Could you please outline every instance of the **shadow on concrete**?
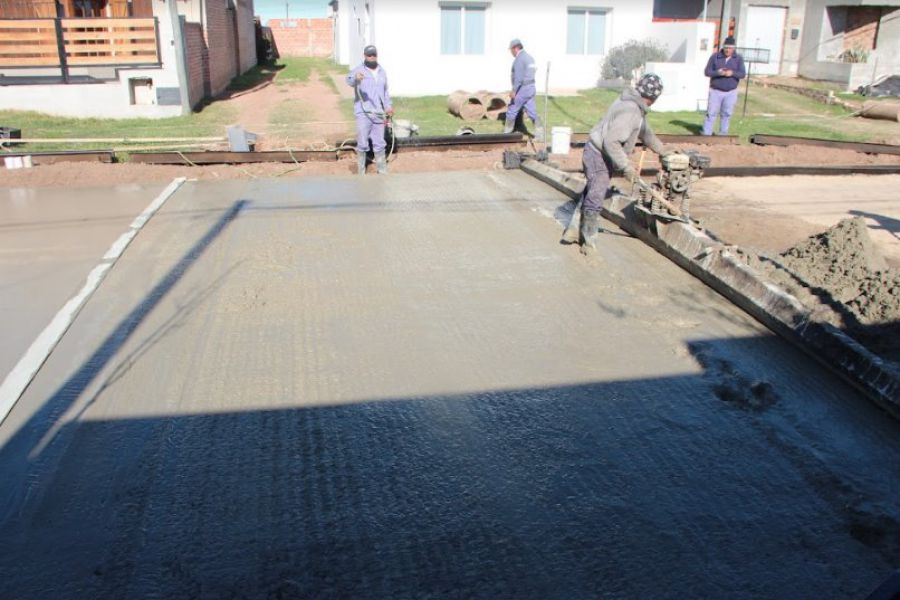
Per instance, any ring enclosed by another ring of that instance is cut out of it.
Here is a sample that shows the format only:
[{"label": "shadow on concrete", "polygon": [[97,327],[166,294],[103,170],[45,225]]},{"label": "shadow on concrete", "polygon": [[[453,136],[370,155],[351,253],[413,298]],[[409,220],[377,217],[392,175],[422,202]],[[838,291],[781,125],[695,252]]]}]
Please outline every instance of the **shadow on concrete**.
[{"label": "shadow on concrete", "polygon": [[891,233],[896,238],[900,239],[900,219],[894,218],[879,214],[866,211],[854,210],[850,210],[849,214],[856,216],[861,216],[865,218],[873,220],[878,224],[875,228]]},{"label": "shadow on concrete", "polygon": [[[0,452],[4,499],[0,569],[8,597],[378,597],[655,597],[660,590],[677,597],[777,597],[862,597],[890,572],[900,554],[900,512],[889,492],[900,484],[899,463],[885,459],[900,452],[900,426],[824,372],[814,388],[842,389],[830,400],[753,373],[747,362],[785,353],[784,343],[771,337],[691,342],[688,346],[702,373],[538,388],[504,389],[422,398],[379,398],[348,405],[207,414],[164,414],[142,418],[68,421],[53,441],[35,458],[36,431],[44,431],[106,363],[146,312],[191,262],[190,253],[85,365]],[[238,205],[194,249],[201,252],[240,209]],[[806,411],[803,404],[824,403],[828,427],[816,430],[821,407]]]},{"label": "shadow on concrete", "polygon": [[[233,203],[212,226],[153,288],[142,302],[138,305],[119,323],[85,362],[41,407],[4,447],[0,456],[7,457],[12,453],[16,459],[3,462],[12,480],[17,479],[12,473],[41,472],[53,468],[54,463],[67,445],[66,427],[60,427],[61,419],[118,352],[143,321],[212,243],[239,214],[246,204],[247,200],[240,200]],[[13,515],[19,502],[35,493],[29,483],[24,485],[4,487],[0,499],[0,517],[7,519]],[[50,451],[53,444],[61,447],[59,452]]]}]

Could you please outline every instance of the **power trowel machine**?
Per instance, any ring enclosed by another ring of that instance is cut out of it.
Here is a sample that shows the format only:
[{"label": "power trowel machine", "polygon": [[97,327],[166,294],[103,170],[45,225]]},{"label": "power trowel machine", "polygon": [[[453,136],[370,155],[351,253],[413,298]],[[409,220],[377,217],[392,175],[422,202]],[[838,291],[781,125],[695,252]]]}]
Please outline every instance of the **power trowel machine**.
[{"label": "power trowel machine", "polygon": [[650,183],[638,180],[632,194],[635,198],[638,210],[662,219],[690,222],[690,195],[691,185],[702,178],[704,171],[710,164],[710,158],[695,151],[669,153],[661,159],[661,167],[654,182]]}]

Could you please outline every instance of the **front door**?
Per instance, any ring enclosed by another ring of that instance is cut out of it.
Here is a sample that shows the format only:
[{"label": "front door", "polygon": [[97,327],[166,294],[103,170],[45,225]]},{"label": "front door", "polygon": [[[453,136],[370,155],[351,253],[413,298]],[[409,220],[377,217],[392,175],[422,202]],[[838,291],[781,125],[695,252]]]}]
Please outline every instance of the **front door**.
[{"label": "front door", "polygon": [[747,6],[746,21],[744,29],[743,39],[738,40],[738,45],[743,47],[768,49],[770,52],[768,64],[753,63],[751,73],[776,75],[780,72],[785,22],[788,8],[767,6]]}]

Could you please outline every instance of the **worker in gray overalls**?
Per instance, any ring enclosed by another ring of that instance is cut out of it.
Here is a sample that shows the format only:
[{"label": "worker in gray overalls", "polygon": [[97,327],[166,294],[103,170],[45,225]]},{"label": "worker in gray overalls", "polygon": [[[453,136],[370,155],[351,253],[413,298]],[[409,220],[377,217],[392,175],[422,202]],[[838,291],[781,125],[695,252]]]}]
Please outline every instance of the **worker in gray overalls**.
[{"label": "worker in gray overalls", "polygon": [[535,128],[535,141],[543,141],[544,136],[543,127],[537,112],[535,99],[536,93],[535,81],[536,67],[534,60],[523,48],[522,42],[518,39],[514,39],[510,42],[509,49],[514,58],[512,67],[511,79],[512,87],[510,95],[510,102],[507,108],[504,133],[512,133],[515,129],[517,118],[523,108],[534,124]]},{"label": "worker in gray overalls", "polygon": [[358,174],[364,175],[366,168],[366,155],[370,148],[371,137],[371,149],[375,156],[377,174],[387,174],[386,156],[385,125],[394,113],[389,92],[386,72],[378,63],[376,46],[370,45],[364,48],[364,62],[353,69],[346,78],[347,84],[355,89],[354,111],[357,131],[357,142]]},{"label": "worker in gray overalls", "polygon": [[663,84],[656,74],[644,74],[634,87],[626,89],[610,107],[602,120],[591,131],[583,153],[583,166],[587,181],[582,197],[581,220],[579,232],[579,242],[583,254],[590,255],[596,251],[595,240],[600,228],[600,212],[609,187],[611,174],[620,170],[631,184],[637,182],[640,175],[629,161],[629,156],[633,151],[638,139],[642,141],[645,147],[662,156],[671,152],[660,141],[650,128],[646,118],[648,109],[662,93]]}]

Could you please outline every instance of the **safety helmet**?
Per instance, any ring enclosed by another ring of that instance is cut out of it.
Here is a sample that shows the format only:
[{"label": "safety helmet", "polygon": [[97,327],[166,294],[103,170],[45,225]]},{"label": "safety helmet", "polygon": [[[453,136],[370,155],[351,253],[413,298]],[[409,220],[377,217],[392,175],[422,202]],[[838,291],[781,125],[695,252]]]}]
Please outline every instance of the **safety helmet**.
[{"label": "safety helmet", "polygon": [[653,100],[657,99],[661,94],[663,90],[663,85],[659,76],[652,73],[647,73],[642,76],[635,86],[636,91],[640,94],[641,97]]}]

